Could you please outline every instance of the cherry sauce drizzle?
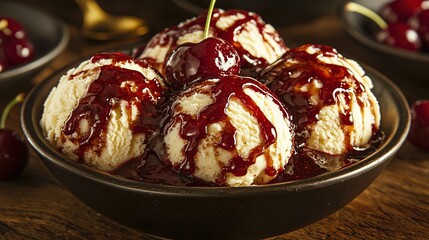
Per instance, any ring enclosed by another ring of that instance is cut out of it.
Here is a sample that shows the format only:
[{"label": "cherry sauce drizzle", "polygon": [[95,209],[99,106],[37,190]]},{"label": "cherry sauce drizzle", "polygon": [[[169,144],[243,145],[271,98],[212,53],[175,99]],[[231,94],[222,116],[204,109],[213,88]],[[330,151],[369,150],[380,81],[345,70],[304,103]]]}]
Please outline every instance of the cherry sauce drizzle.
[{"label": "cherry sauce drizzle", "polygon": [[[116,62],[132,61],[144,68],[150,67],[147,63],[143,61],[133,60],[127,55],[119,53],[101,53],[94,56],[91,61],[95,63],[104,59],[113,61],[112,64],[99,67],[100,72],[98,78],[89,84],[86,94],[80,99],[78,104],[73,110],[63,127],[63,133],[69,136],[72,141],[80,145],[76,153],[80,160],[84,159],[84,155],[88,150],[103,149],[105,145],[108,124],[111,111],[119,104],[119,100],[124,100],[132,104],[136,106],[140,114],[137,121],[131,122],[131,130],[135,133],[145,133],[150,134],[157,130],[157,123],[158,111],[155,106],[156,102],[161,101],[165,88],[156,80],[148,79],[140,72],[116,66]],[[84,119],[87,121],[90,129],[84,132],[80,127],[80,121]],[[78,79],[79,74],[88,74],[82,71],[70,76],[69,80]],[[131,116],[131,104],[127,106],[128,115]],[[123,87],[124,82],[133,84],[133,86],[127,86]]]},{"label": "cherry sauce drizzle", "polygon": [[[323,45],[314,45],[308,44],[290,50],[280,59],[268,68],[261,72],[261,79],[268,83],[268,87],[277,95],[291,112],[292,120],[296,127],[296,142],[301,143],[305,142],[308,135],[299,133],[305,132],[307,127],[318,121],[318,115],[321,109],[325,106],[336,104],[337,95],[341,93],[344,97],[349,110],[351,108],[353,95],[362,95],[366,90],[364,85],[356,79],[352,72],[346,67],[328,63],[322,62],[319,58],[323,56],[330,57],[340,57],[335,49],[329,46]],[[340,112],[340,120],[344,132],[350,132],[354,125],[350,110]],[[305,91],[296,90],[317,79],[324,85],[319,89],[312,89]],[[357,103],[362,110],[366,104],[361,98],[357,97]],[[317,53],[309,54],[306,50],[311,47],[317,49]],[[317,104],[309,100],[316,95],[318,100]],[[349,144],[346,149],[351,152],[354,148]],[[347,138],[344,143],[351,143]]]},{"label": "cherry sauce drizzle", "polygon": [[[229,10],[225,11],[218,9],[214,9],[210,26],[210,30],[213,34],[213,36],[220,38],[232,44],[240,56],[242,73],[251,76],[256,72],[265,67],[269,64],[266,59],[257,57],[253,55],[248,51],[235,39],[237,34],[248,30],[242,27],[245,23],[250,22],[254,23],[254,24],[265,41],[269,42],[264,35],[268,34],[286,51],[287,48],[281,37],[274,33],[269,33],[265,31],[265,24],[259,15],[243,10]],[[170,46],[170,51],[174,49],[177,45],[177,41],[180,36],[200,30],[200,31],[204,30],[207,12],[205,12],[200,15],[192,19],[175,26],[168,28],[154,36],[144,48],[153,48],[157,46],[166,47]],[[234,16],[239,14],[243,16],[243,18],[236,21],[226,29],[221,29],[216,26],[217,21],[222,17],[229,16]],[[135,50],[136,54],[142,53],[141,49]]]},{"label": "cherry sauce drizzle", "polygon": [[[224,166],[223,171],[232,173],[237,176],[242,176],[246,174],[248,167],[254,163],[256,158],[265,152],[270,145],[275,142],[277,138],[275,128],[252,99],[243,90],[249,88],[256,92],[266,95],[268,90],[265,86],[252,79],[233,75],[229,76],[224,76],[211,87],[210,92],[214,102],[199,113],[197,117],[184,114],[175,115],[167,124],[166,128],[180,121],[181,129],[180,136],[188,142],[185,151],[185,160],[178,166],[173,166],[177,171],[191,176],[195,169],[195,157],[200,141],[208,135],[207,130],[209,125],[214,123],[223,122],[225,126],[223,127],[221,140],[216,146],[232,152],[234,156],[230,161],[228,165]],[[239,155],[236,149],[236,138],[235,140],[236,129],[231,123],[226,113],[228,104],[231,98],[236,98],[240,100],[252,116],[256,118],[261,130],[262,143],[253,149],[247,159]],[[268,175],[274,175],[278,172],[273,169],[273,163],[270,159],[266,172]],[[222,183],[225,179],[219,179],[218,182]],[[205,82],[202,84],[214,84],[209,82]],[[191,91],[186,94],[196,94]],[[176,108],[173,104],[172,109]],[[286,111],[283,115],[287,116]],[[269,160],[268,154],[266,154]]]}]

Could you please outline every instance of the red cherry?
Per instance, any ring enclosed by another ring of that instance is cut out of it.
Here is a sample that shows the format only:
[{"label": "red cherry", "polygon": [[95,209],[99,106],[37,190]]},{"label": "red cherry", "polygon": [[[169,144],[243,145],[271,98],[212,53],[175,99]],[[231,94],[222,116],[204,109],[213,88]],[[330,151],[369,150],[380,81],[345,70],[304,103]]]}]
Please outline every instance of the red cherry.
[{"label": "red cherry", "polygon": [[4,41],[12,39],[25,39],[27,34],[21,24],[15,20],[11,18],[4,17],[0,17],[0,38]]},{"label": "red cherry", "polygon": [[405,23],[417,12],[421,10],[422,6],[422,0],[397,0],[390,2],[383,6],[380,11],[380,16],[385,19],[388,23],[396,23],[400,22]]},{"label": "red cherry", "polygon": [[411,109],[411,126],[408,138],[414,145],[423,149],[429,150],[429,140],[428,142],[429,136],[429,100],[422,100],[416,102],[412,104]]},{"label": "red cherry", "polygon": [[8,41],[4,41],[2,45],[3,45],[4,54],[5,58],[9,65],[13,66],[14,65],[20,64],[28,61],[33,57],[34,53],[33,45],[28,41],[25,39],[9,39]]},{"label": "red cherry", "polygon": [[27,148],[24,142],[19,135],[19,134],[12,130],[6,129],[5,128],[6,121],[8,114],[13,106],[20,102],[24,101],[24,94],[20,94],[6,106],[1,117],[0,124],[0,180],[8,180],[16,177],[20,174],[27,164],[28,160],[28,153]]},{"label": "red cherry", "polygon": [[167,59],[165,67],[166,71],[166,77],[171,86],[175,90],[181,90],[194,83],[209,78],[216,78],[227,75],[237,75],[240,70],[240,59],[238,53],[232,45],[221,39],[217,38],[208,38],[196,44],[190,43],[183,44],[174,49]]},{"label": "red cherry", "polygon": [[0,129],[0,180],[5,180],[12,179],[16,177],[20,174],[27,164],[28,160],[28,154],[26,146],[24,142],[17,133],[11,130],[7,129]]},{"label": "red cherry", "polygon": [[376,37],[379,42],[392,46],[412,51],[419,51],[421,48],[421,41],[418,33],[414,30],[408,25],[404,23],[393,23],[388,25],[388,28],[383,30],[378,33]]},{"label": "red cherry", "polygon": [[[421,39],[424,50],[429,51],[429,9],[427,9],[421,11],[414,16],[410,19],[410,26],[415,30],[416,30],[419,35]],[[429,0],[428,3],[429,5]]]}]

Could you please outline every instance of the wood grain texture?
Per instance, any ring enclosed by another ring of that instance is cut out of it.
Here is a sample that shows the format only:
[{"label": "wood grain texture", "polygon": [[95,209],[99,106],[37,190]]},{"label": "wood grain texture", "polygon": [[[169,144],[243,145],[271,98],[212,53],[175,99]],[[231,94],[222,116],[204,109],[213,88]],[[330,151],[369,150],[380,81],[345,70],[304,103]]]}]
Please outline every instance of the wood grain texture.
[{"label": "wood grain texture", "polygon": [[[429,239],[429,153],[419,149],[406,142],[399,152],[373,184],[342,209],[323,220],[301,229],[272,239],[336,239]],[[151,239],[150,237],[123,226],[99,214],[86,206],[70,193],[55,179],[31,150],[31,156],[28,166],[19,178],[12,181],[0,182],[0,239]],[[333,14],[310,22],[286,27],[276,26],[280,33],[292,46],[307,43],[322,43],[334,46],[344,55],[380,69],[401,87],[410,102],[420,99],[429,99],[429,89],[406,80],[404,76],[375,59],[371,53],[347,35],[341,26],[336,15]],[[111,42],[94,42],[81,39],[79,33],[80,16],[78,10],[71,2],[49,0],[36,5],[56,15],[65,6],[68,10],[60,17],[68,24],[71,34],[71,40],[67,49],[36,76],[32,80],[34,84],[41,81],[53,72],[89,54],[136,43],[145,39],[133,39]],[[150,5],[148,1],[130,1],[140,8],[109,5],[103,2],[109,10],[124,14],[130,12],[139,16],[145,16],[153,30],[158,30],[191,16],[191,14],[179,9],[170,2],[160,0],[158,5]],[[7,124],[9,128],[20,131],[19,118],[19,108],[15,108],[12,112]],[[18,0],[27,4],[36,4],[30,0]],[[0,97],[0,103],[9,101]]]}]

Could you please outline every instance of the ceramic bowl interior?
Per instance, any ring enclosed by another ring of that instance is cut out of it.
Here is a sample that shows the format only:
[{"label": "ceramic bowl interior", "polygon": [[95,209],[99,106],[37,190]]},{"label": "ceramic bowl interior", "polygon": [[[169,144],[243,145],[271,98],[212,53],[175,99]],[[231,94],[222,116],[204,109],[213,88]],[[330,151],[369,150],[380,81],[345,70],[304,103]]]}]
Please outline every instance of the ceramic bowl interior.
[{"label": "ceramic bowl interior", "polygon": [[410,126],[409,108],[405,98],[399,89],[388,79],[373,69],[365,67],[375,86],[373,91],[379,101],[382,115],[381,128],[385,135],[385,139],[377,151],[366,158],[346,168],[333,172],[302,180],[284,183],[245,187],[182,187],[152,184],[133,181],[103,173],[68,159],[49,144],[45,138],[39,124],[43,109],[43,104],[51,89],[57,84],[60,77],[70,66],[54,74],[33,89],[27,97],[22,107],[21,122],[24,133],[30,144],[54,176],[72,193],[83,202],[98,212],[120,223],[152,236],[167,238],[199,239],[203,238],[218,239],[251,239],[272,237],[286,233],[316,222],[342,208],[369,186],[394,156],[405,140]]},{"label": "ceramic bowl interior", "polygon": [[16,94],[17,91],[23,91],[30,87],[31,81],[35,74],[39,70],[62,52],[67,45],[69,38],[69,33],[66,25],[59,20],[47,14],[42,11],[26,5],[9,1],[2,1],[0,4],[0,16],[9,17],[14,19],[21,23],[26,31],[30,40],[34,44],[35,55],[31,61],[11,68],[5,71],[0,73],[0,94],[2,94],[2,98],[10,94]]},{"label": "ceramic bowl interior", "polygon": [[[340,16],[345,30],[353,37],[361,43],[368,47],[368,51],[374,50],[378,53],[373,56],[387,63],[399,71],[405,76],[408,76],[410,81],[417,82],[429,86],[429,82],[427,78],[427,68],[429,65],[429,53],[423,52],[413,52],[389,46],[381,43],[375,40],[375,35],[379,29],[370,19],[359,14],[349,10],[348,5],[351,2],[345,2],[340,9]],[[377,1],[365,0],[355,0],[351,3],[357,3],[366,7],[376,12],[385,4],[392,0],[381,0]]]}]

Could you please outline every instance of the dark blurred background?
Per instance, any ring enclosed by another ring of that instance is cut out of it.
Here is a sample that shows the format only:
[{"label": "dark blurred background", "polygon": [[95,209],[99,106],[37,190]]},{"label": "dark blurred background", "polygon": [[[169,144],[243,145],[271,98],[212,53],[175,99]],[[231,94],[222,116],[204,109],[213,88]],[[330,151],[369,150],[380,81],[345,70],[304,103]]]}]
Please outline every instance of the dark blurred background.
[{"label": "dark blurred background", "polygon": [[[130,15],[145,18],[150,26],[164,26],[176,24],[178,20],[183,20],[194,15],[192,13],[181,8],[172,1],[170,0],[163,0],[149,1],[153,3],[148,4],[149,0],[98,0],[97,2],[106,12],[116,15]],[[13,2],[21,2],[49,12],[65,22],[79,28],[82,23],[82,15],[76,2],[72,0],[45,0],[41,1],[31,0],[13,0]],[[157,22],[150,22],[150,19],[157,19]],[[58,9],[62,9],[64,10],[58,13]],[[161,29],[151,29],[156,31]]]},{"label": "dark blurred background", "polygon": [[[146,20],[151,28],[151,32],[146,35],[151,35],[169,26],[173,26],[182,21],[192,17],[204,10],[209,6],[210,0],[158,0],[154,1],[144,0],[98,0],[97,3],[106,11],[111,14],[118,15],[130,15],[140,17]],[[266,22],[270,23],[276,27],[281,27],[313,20],[326,14],[337,10],[343,0],[318,0],[294,1],[293,4],[288,4],[289,1],[271,0],[217,0],[216,7],[226,9],[239,8],[257,12]],[[51,13],[68,24],[76,28],[80,27],[82,23],[82,15],[78,6],[74,0],[45,0],[41,1],[31,0],[13,0],[13,2],[20,2],[28,4]],[[57,9],[63,9],[60,13]]]}]

